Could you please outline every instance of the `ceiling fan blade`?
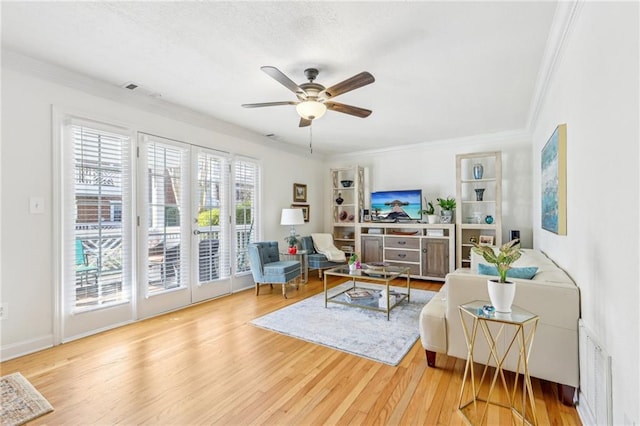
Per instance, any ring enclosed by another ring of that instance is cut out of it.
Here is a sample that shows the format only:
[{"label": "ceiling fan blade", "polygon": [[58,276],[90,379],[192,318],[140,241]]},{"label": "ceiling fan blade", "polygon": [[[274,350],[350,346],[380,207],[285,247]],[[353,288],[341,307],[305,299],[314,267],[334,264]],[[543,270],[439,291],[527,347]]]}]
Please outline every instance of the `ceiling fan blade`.
[{"label": "ceiling fan blade", "polygon": [[306,118],[301,118],[300,120],[299,127],[307,127],[311,125],[312,124],[312,120],[304,119]]},{"label": "ceiling fan blade", "polygon": [[256,103],[247,104],[243,104],[240,106],[247,108],[267,107],[272,106],[291,105],[295,105],[298,103],[294,101],[280,101],[278,102]]},{"label": "ceiling fan blade", "polygon": [[272,66],[262,66],[261,70],[280,83],[291,91],[297,95],[302,94],[306,96],[306,92],[301,88],[294,82],[277,68]]},{"label": "ceiling fan blade", "polygon": [[371,110],[344,104],[332,102],[325,102],[327,109],[347,114],[362,118],[368,117],[372,112]]},{"label": "ceiling fan blade", "polygon": [[358,74],[348,79],[334,85],[325,90],[328,99],[356,89],[372,83],[376,80],[370,73],[365,71]]}]

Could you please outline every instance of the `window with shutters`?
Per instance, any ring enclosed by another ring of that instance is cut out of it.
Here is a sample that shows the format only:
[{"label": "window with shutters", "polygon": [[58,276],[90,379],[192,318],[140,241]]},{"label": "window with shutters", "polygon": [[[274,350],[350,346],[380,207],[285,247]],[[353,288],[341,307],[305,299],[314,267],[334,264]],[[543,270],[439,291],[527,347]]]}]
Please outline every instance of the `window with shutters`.
[{"label": "window with shutters", "polygon": [[131,246],[131,214],[130,181],[131,173],[130,150],[131,139],[128,134],[101,124],[76,120],[68,120],[64,127],[65,151],[69,153],[66,157],[63,169],[63,191],[65,195],[63,205],[63,239],[65,258],[64,288],[65,300],[68,311],[89,310],[130,300],[130,266],[129,261]]},{"label": "window with shutters", "polygon": [[258,203],[260,188],[260,168],[258,163],[253,160],[237,158],[234,164],[234,181],[235,185],[234,192],[235,219],[236,239],[236,272],[240,273],[250,271],[247,247],[250,242],[254,242],[258,233],[257,225]]}]

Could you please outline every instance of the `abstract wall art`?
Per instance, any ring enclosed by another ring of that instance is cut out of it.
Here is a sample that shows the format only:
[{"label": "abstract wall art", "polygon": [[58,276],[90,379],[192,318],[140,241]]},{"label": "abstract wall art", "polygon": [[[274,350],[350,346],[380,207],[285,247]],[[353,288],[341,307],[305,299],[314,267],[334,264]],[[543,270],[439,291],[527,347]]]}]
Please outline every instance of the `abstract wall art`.
[{"label": "abstract wall art", "polygon": [[562,124],[557,126],[553,133],[542,150],[541,155],[541,224],[543,229],[561,235],[567,235],[566,165],[567,161],[567,141],[566,124]]}]

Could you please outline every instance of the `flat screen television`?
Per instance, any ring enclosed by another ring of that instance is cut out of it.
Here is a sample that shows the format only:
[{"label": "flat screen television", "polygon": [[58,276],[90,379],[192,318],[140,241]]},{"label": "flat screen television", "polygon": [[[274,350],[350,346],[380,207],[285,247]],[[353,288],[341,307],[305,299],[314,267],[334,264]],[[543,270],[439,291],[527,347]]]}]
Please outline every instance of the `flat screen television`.
[{"label": "flat screen television", "polygon": [[380,219],[415,220],[421,220],[421,215],[420,210],[422,210],[422,191],[418,189],[416,190],[406,190],[380,191],[371,193],[371,205],[372,215],[377,215],[376,219]]}]

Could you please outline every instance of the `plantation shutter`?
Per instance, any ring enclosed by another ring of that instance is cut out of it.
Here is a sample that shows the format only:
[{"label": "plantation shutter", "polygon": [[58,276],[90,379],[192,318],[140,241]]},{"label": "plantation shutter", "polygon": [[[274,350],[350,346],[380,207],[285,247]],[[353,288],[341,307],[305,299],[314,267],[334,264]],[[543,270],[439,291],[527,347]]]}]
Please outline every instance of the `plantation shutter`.
[{"label": "plantation shutter", "polygon": [[144,292],[145,297],[171,290],[186,287],[189,282],[190,224],[188,203],[189,185],[189,145],[150,135],[143,135],[140,153],[140,165],[145,168],[145,178],[141,184],[141,197],[145,206],[141,214],[141,226],[143,230],[141,245],[142,260],[142,285],[146,285]]},{"label": "plantation shutter", "polygon": [[228,156],[211,152],[211,150],[198,150],[197,165],[197,172],[198,198],[197,202],[198,283],[203,283],[216,280],[229,278],[231,273],[230,268],[230,237],[231,233],[229,191],[230,171],[230,162]]},{"label": "plantation shutter", "polygon": [[234,196],[234,204],[235,214],[232,221],[235,225],[236,234],[235,249],[235,253],[236,260],[235,269],[236,273],[241,273],[250,271],[249,261],[247,247],[250,242],[255,242],[259,233],[258,224],[258,220],[260,185],[260,164],[255,160],[244,158],[236,158],[233,164]]},{"label": "plantation shutter", "polygon": [[94,122],[68,118],[63,125],[64,155],[62,166],[62,199],[63,289],[63,303],[67,313],[88,311],[129,301],[131,297],[132,258],[131,169],[130,153],[131,147],[130,135],[122,129]]}]

